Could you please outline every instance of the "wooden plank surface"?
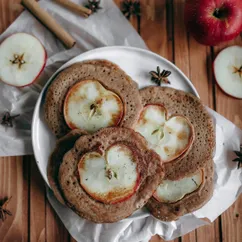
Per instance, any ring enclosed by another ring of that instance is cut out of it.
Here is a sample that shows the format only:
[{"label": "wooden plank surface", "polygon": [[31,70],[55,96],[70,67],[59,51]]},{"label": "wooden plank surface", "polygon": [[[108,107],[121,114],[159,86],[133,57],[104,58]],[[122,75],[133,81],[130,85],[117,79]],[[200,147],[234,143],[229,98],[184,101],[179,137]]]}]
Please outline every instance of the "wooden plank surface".
[{"label": "wooden plank surface", "polygon": [[[242,128],[242,101],[230,97],[226,95],[216,86],[212,73],[212,62],[219,51],[226,46],[236,44],[242,45],[242,40],[240,36],[235,40],[217,47],[213,48],[200,45],[187,33],[183,23],[183,16],[184,0],[141,0],[141,17],[132,16],[129,21],[139,33],[151,50],[172,61],[190,78],[197,89],[203,102],[210,107],[216,110],[241,128]],[[10,157],[0,158],[0,199],[9,196],[13,196],[8,208],[13,212],[13,216],[9,217],[4,223],[0,223],[0,241],[53,241],[74,242],[55,213],[46,199],[44,182],[35,163],[33,156],[27,156],[23,157]],[[215,242],[219,241],[228,242],[237,242],[242,241],[242,197],[240,197],[233,206],[226,211],[223,215],[212,224],[201,228],[173,241],[192,242]],[[4,31],[20,12],[20,8],[17,4],[21,0],[0,0],[0,33]],[[164,241],[155,235],[151,240],[153,242],[159,242]],[[119,7],[121,3],[121,0],[115,0]]]}]

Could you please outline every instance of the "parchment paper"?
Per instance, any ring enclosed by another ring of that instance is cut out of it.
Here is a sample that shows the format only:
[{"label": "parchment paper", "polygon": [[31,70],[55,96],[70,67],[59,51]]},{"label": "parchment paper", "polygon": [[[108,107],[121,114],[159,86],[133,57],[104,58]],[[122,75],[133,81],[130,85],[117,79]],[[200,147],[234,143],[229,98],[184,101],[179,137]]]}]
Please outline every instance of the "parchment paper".
[{"label": "parchment paper", "polygon": [[[87,19],[78,16],[50,1],[39,1],[41,7],[47,10],[77,41],[76,46],[70,50],[66,50],[62,44],[44,27],[26,11],[21,14],[17,19],[0,37],[0,42],[6,37],[15,32],[27,32],[36,36],[42,42],[46,49],[48,54],[48,59],[46,67],[41,77],[40,82],[29,87],[20,89],[8,86],[0,82],[0,115],[5,111],[9,111],[13,114],[22,114],[16,119],[15,128],[11,129],[0,125],[0,156],[6,156],[32,154],[31,137],[31,125],[32,113],[41,88],[48,79],[60,66],[73,57],[85,51],[102,46],[121,45],[128,45],[142,48],[146,48],[144,42],[125,18],[116,6],[111,0],[106,0],[102,2],[102,10]],[[205,206],[193,213],[184,216],[175,222],[162,222],[152,217],[145,208],[141,209],[134,213],[131,217],[119,222],[112,224],[95,224],[82,219],[69,209],[60,204],[54,197],[51,191],[47,187],[47,195],[50,202],[66,227],[71,234],[77,241],[86,242],[119,242],[124,241],[133,242],[148,241],[152,235],[157,234],[161,235],[165,240],[170,240],[183,235],[195,229],[200,226],[207,224],[202,218],[207,218],[212,222],[230,206],[236,199],[242,191],[242,171],[236,169],[236,164],[231,161],[235,156],[232,150],[239,150],[239,146],[242,141],[242,131],[229,121],[214,111],[208,109],[214,119],[216,126],[216,151],[214,159],[215,163],[215,189],[213,197]],[[82,3],[86,1],[75,0],[76,3]]]}]

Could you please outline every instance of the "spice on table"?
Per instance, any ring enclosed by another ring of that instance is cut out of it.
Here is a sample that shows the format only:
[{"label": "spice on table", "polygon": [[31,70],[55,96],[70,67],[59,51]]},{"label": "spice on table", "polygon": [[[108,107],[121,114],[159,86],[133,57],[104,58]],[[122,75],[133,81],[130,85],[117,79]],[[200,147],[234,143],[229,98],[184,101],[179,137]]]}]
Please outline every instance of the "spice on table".
[{"label": "spice on table", "polygon": [[100,9],[102,9],[100,5],[101,0],[100,2],[100,0],[88,0],[88,4],[85,5],[85,7],[91,10],[93,14],[94,13],[96,12]]},{"label": "spice on table", "polygon": [[155,71],[150,71],[149,73],[151,76],[151,80],[156,83],[156,84],[161,85],[161,83],[170,84],[170,82],[167,77],[171,74],[171,72],[167,70],[163,70],[161,73],[160,68],[161,67],[157,66],[157,70]]},{"label": "spice on table", "polygon": [[88,9],[85,7],[75,3],[69,0],[53,0],[56,2],[66,8],[82,16],[87,18],[92,12],[90,9]]},{"label": "spice on table", "polygon": [[129,19],[131,15],[136,16],[140,16],[141,14],[140,5],[140,1],[138,0],[133,0],[135,1],[129,0],[124,0],[123,2],[122,0],[121,6],[121,10],[125,17]]},{"label": "spice on table", "polygon": [[13,120],[19,116],[20,116],[19,114],[11,116],[11,115],[8,111],[6,112],[5,112],[1,118],[1,124],[9,127],[13,127]]},{"label": "spice on table", "polygon": [[11,214],[10,210],[7,209],[7,206],[9,202],[11,199],[11,197],[9,198],[1,205],[0,206],[0,220],[5,221],[6,217],[8,216],[6,215],[12,216],[12,212]]},{"label": "spice on table", "polygon": [[64,45],[68,48],[72,48],[74,46],[76,42],[72,36],[58,23],[57,22],[46,10],[42,9],[38,3],[38,2],[31,0],[21,0],[21,4],[37,19],[53,33],[58,39],[62,41]]},{"label": "spice on table", "polygon": [[238,162],[237,170],[238,169],[241,167],[242,163],[242,143],[240,146],[240,151],[234,151],[234,152],[238,157],[233,160],[233,162]]}]

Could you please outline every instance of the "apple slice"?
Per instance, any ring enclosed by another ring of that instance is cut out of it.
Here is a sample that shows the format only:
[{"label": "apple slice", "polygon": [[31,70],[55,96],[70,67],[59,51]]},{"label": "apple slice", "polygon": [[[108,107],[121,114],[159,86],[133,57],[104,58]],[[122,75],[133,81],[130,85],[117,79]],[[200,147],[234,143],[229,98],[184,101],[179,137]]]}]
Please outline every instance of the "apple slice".
[{"label": "apple slice", "polygon": [[65,120],[69,128],[73,129],[78,128],[86,130],[88,132],[92,133],[102,128],[112,126],[117,126],[122,119],[124,110],[122,100],[118,95],[113,92],[106,89],[102,84],[95,80],[85,80],[77,83],[71,87],[66,96],[64,103],[64,114]]},{"label": "apple slice", "polygon": [[173,181],[171,180],[163,180],[163,182],[159,185],[157,189],[153,195],[157,201],[161,202],[168,203],[173,203],[178,201],[182,199],[184,196],[193,192],[199,188],[203,181],[203,170],[201,170],[196,173],[178,180]]},{"label": "apple slice", "polygon": [[24,33],[17,33],[10,36],[3,41],[0,46],[0,79],[7,84],[12,86],[21,87],[29,85],[35,81],[45,67],[47,55],[45,50],[43,46],[38,39],[31,35]]},{"label": "apple slice", "polygon": [[224,92],[236,98],[242,99],[242,47],[238,46],[230,46],[230,47],[223,49],[217,56],[213,64],[214,75],[216,80],[218,84]]},{"label": "apple slice", "polygon": [[79,174],[80,178],[80,183],[84,190],[92,197],[96,200],[100,201],[106,204],[112,204],[120,202],[125,200],[132,196],[136,190],[138,186],[139,182],[139,175],[137,169],[136,160],[136,156],[132,149],[126,145],[119,143],[110,146],[103,155],[98,152],[89,152],[83,155],[79,162],[78,167]]},{"label": "apple slice", "polygon": [[172,116],[167,121],[167,110],[161,105],[150,105],[145,106],[140,116],[137,124],[134,131],[138,132],[145,137],[149,144],[149,148],[154,149],[160,156],[163,162],[168,162],[175,159],[181,155],[191,146],[194,139],[194,129],[188,119],[182,116]]}]

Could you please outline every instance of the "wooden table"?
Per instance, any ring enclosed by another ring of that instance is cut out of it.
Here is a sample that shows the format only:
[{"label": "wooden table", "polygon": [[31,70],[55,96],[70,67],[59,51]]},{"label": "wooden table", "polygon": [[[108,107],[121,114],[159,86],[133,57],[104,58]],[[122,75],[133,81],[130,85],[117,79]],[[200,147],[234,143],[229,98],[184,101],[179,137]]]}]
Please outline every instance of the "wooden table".
[{"label": "wooden table", "polygon": [[[141,7],[142,12],[141,17],[131,17],[130,21],[134,27],[140,34],[150,49],[176,64],[192,81],[199,93],[204,103],[235,123],[238,127],[242,128],[242,101],[230,97],[226,95],[219,89],[214,80],[212,73],[212,62],[217,53],[226,46],[235,44],[242,45],[242,38],[239,37],[235,40],[217,47],[209,47],[198,44],[186,31],[183,22],[183,16],[184,0],[141,0]],[[8,208],[12,211],[13,216],[7,218],[6,222],[0,224],[0,241],[14,242],[25,241],[33,241],[61,242],[74,241],[69,234],[53,210],[46,198],[44,182],[38,170],[33,156],[25,156],[21,157],[8,157],[0,158],[0,200],[7,196],[13,196]],[[213,223],[211,225],[202,227],[174,241],[191,242],[216,242],[220,241],[231,242],[237,242],[242,241],[242,195],[235,203]],[[0,33],[4,31],[19,14],[21,11],[16,4],[21,0],[0,0]],[[155,235],[151,240],[153,242],[164,241]],[[114,1],[120,6],[120,0]]]}]

